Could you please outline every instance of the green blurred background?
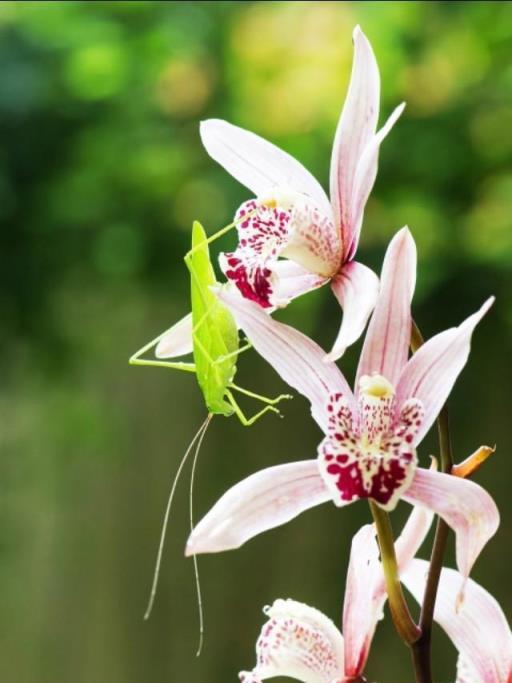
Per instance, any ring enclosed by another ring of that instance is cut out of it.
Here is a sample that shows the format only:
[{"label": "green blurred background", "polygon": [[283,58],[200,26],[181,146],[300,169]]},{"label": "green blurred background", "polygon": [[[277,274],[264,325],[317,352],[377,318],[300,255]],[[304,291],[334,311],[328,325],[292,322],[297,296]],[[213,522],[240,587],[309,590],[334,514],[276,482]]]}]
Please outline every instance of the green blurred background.
[{"label": "green blurred background", "polygon": [[[350,73],[352,28],[359,22],[373,43],[383,77],[382,119],[403,99],[408,109],[382,147],[379,178],[366,212],[360,259],[379,270],[387,240],[408,222],[420,248],[415,317],[428,336],[461,320],[493,292],[498,302],[475,335],[472,356],[450,402],[456,452],[459,460],[482,443],[498,443],[498,453],[476,478],[496,496],[504,523],[475,568],[474,576],[510,607],[510,422],[512,295],[512,4],[483,2],[213,2],[2,3],[0,7],[0,218],[1,222],[0,315],[2,320],[0,466],[0,680],[21,683],[128,683],[176,681],[237,681],[237,672],[254,665],[254,642],[263,620],[260,608],[277,597],[292,597],[321,608],[339,624],[350,537],[370,517],[363,503],[342,511],[328,504],[256,539],[237,552],[200,558],[206,625],[205,651],[196,660],[197,618],[192,563],[182,557],[187,530],[188,485],[184,479],[176,499],[156,606],[150,622],[142,622],[165,502],[177,462],[206,413],[192,376],[174,371],[127,367],[129,355],[188,311],[188,280],[181,258],[188,247],[192,219],[200,219],[211,233],[227,223],[248,193],[206,156],[197,134],[200,119],[215,115],[256,131],[293,153],[326,185],[331,142]],[[233,419],[214,418],[199,462],[195,498],[196,518],[203,514],[227,486],[263,466],[313,456],[320,435],[301,397],[284,406],[285,421],[269,416],[249,430]],[[282,316],[329,346],[339,325],[339,310],[327,287],[294,303]],[[407,654],[387,621],[379,628],[368,669],[369,678],[384,683],[413,680]],[[285,390],[275,373],[252,353],[240,362],[240,383],[269,395]],[[454,681],[454,651],[437,631],[436,680]],[[359,348],[357,344],[341,362],[352,378]],[[433,434],[420,449],[424,465],[436,448]],[[395,515],[397,529],[408,508],[403,503]],[[234,246],[232,234],[217,249]]]}]

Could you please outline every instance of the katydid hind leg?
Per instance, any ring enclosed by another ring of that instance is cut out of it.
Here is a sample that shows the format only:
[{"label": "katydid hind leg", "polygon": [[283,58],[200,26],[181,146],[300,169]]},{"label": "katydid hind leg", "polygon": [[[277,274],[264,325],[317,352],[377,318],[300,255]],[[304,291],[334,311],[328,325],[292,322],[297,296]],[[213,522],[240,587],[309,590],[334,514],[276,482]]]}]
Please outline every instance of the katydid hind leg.
[{"label": "katydid hind leg", "polygon": [[250,418],[246,417],[242,410],[234,398],[232,393],[228,390],[226,390],[226,397],[228,401],[233,408],[234,412],[243,426],[247,427],[251,426],[267,413],[271,412],[278,415],[279,417],[283,417],[278,409],[271,405],[266,405],[265,407]]},{"label": "katydid hind leg", "polygon": [[289,400],[293,398],[293,396],[289,394],[282,394],[274,398],[269,398],[246,389],[232,383],[229,386],[229,388],[235,390],[241,394],[262,402],[271,406],[277,405],[279,403],[284,400]]}]

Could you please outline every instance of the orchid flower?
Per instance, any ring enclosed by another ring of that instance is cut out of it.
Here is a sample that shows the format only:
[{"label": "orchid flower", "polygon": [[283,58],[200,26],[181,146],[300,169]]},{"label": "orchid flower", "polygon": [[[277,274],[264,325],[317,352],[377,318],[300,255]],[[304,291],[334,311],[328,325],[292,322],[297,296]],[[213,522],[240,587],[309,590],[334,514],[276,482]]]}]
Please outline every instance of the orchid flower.
[{"label": "orchid flower", "polygon": [[455,530],[457,561],[461,571],[466,577],[483,547],[499,526],[499,515],[495,503],[485,490],[473,482],[446,474],[417,467],[416,448],[431,426],[468,358],[472,332],[492,303],[492,298],[459,326],[438,334],[427,342],[408,360],[411,326],[411,301],[415,284],[416,262],[415,242],[406,227],[395,235],[388,248],[382,268],[380,293],[367,333],[359,363],[354,394],[335,362],[325,362],[325,352],[313,341],[298,331],[271,318],[257,305],[225,291],[219,291],[219,296],[228,306],[256,350],[272,365],[285,381],[310,400],[313,416],[325,435],[315,459],[270,467],[254,474],[227,491],[197,526],[189,538],[187,554],[214,552],[235,548],[259,533],[287,522],[304,510],[330,500],[340,507],[362,498],[370,498],[387,511],[393,509],[400,498],[414,505],[420,505],[438,514]]},{"label": "orchid flower", "polygon": [[[512,634],[503,611],[493,596],[471,579],[466,580],[462,603],[457,598],[464,577],[455,570],[443,567],[433,616],[450,638],[459,652],[456,683],[512,683]],[[402,581],[418,601],[422,602],[429,565],[425,560],[414,560],[401,573]]]},{"label": "orchid flower", "polygon": [[[382,617],[384,605],[387,597],[374,526],[370,524],[362,527],[353,538],[346,581],[343,615],[343,636],[331,620],[320,611],[305,604],[289,599],[279,599],[263,611],[269,617],[262,629],[256,645],[257,663],[252,672],[240,672],[241,683],[259,683],[263,680],[277,676],[289,676],[305,683],[340,683],[362,676],[377,623]],[[410,516],[396,544],[399,571],[405,571],[421,545],[431,525],[432,514],[417,507]]]},{"label": "orchid flower", "polygon": [[[365,205],[376,178],[380,145],[402,112],[404,104],[396,108],[382,128],[377,132],[380,92],[380,77],[376,60],[369,41],[357,26],[353,34],[355,52],[350,84],[336,132],[332,153],[330,176],[330,200],[317,180],[293,157],[255,134],[221,120],[208,120],[201,123],[202,141],[209,155],[256,195],[238,209],[235,219],[240,243],[235,251],[220,255],[221,269],[244,297],[255,302],[268,311],[285,306],[294,298],[328,282],[344,311],[343,322],[330,356],[333,360],[339,358],[347,347],[359,338],[373,309],[378,291],[378,278],[370,269],[354,260],[358,244]],[[164,335],[156,349],[159,358],[169,358],[191,350],[191,319],[187,316]]]}]

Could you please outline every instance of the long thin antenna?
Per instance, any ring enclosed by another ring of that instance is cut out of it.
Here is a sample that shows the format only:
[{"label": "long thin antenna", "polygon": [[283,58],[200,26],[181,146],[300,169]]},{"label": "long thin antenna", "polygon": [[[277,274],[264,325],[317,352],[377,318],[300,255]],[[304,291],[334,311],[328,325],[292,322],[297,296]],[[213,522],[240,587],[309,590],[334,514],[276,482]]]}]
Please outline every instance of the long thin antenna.
[{"label": "long thin antenna", "polygon": [[[199,657],[202,651],[204,636],[204,615],[200,582],[197,556],[193,555],[194,572],[198,604],[199,624],[199,633],[198,648],[195,657]],[[196,446],[191,471],[189,495],[189,505],[190,531],[192,532],[194,528],[193,513],[193,490],[198,457],[205,434],[210,421],[213,415],[209,414],[204,428],[200,436]]]},{"label": "long thin antenna", "polygon": [[173,499],[180,476],[188,458],[194,446],[198,439],[201,441],[205,431],[211,419],[210,413],[197,431],[187,449],[181,461],[173,481],[169,496],[162,526],[156,561],[150,595],[144,618],[145,621],[150,617],[156,594],[158,584],[167,528]]}]

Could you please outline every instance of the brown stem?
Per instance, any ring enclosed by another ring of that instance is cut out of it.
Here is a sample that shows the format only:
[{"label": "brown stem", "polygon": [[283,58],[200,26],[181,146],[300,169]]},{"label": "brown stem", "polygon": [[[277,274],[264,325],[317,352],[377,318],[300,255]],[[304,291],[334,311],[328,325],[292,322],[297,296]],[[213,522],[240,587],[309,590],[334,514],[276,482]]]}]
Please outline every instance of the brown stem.
[{"label": "brown stem", "polygon": [[[435,604],[449,530],[448,526],[442,519],[438,518],[433,546],[430,561],[430,566],[421,611],[419,626],[421,630],[421,636],[412,647],[413,660],[416,676],[416,683],[432,683],[431,660],[431,639],[432,627]],[[445,405],[438,418],[438,434],[442,471],[450,474],[453,464],[453,460],[449,426],[448,411]],[[423,343],[423,338],[417,326],[413,320],[411,334],[411,348],[415,353]]]}]

